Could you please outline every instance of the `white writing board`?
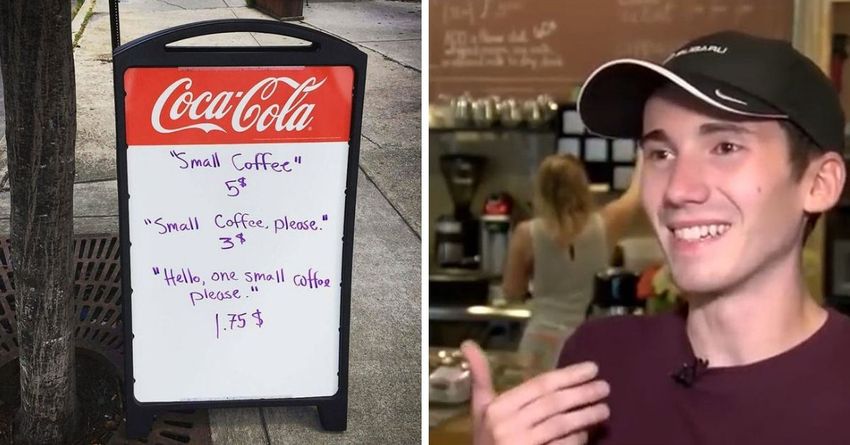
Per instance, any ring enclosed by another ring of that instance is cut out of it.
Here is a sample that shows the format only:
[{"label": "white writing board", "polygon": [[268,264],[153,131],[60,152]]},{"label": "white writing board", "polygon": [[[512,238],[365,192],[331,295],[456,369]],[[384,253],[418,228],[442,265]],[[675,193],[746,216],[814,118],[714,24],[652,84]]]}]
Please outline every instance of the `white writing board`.
[{"label": "white writing board", "polygon": [[206,67],[202,68],[131,68],[125,72],[128,203],[134,397],[140,402],[278,399],[332,396],[338,391],[340,310],[343,235],[353,75],[349,67]]}]

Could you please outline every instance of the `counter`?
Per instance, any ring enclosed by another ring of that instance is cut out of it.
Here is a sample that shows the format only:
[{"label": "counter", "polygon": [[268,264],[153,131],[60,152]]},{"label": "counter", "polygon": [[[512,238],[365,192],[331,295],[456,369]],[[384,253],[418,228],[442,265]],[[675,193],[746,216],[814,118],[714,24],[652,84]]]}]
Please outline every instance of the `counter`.
[{"label": "counter", "polygon": [[504,350],[516,350],[527,322],[531,315],[531,308],[522,302],[508,305],[481,305],[465,306],[433,305],[429,306],[429,345],[452,346],[457,348],[464,339],[472,339],[487,347]]},{"label": "counter", "polygon": [[433,305],[429,306],[429,319],[436,321],[516,321],[523,322],[529,319],[531,315],[531,306],[525,303],[515,303],[506,305],[487,305],[465,306],[437,306]]}]

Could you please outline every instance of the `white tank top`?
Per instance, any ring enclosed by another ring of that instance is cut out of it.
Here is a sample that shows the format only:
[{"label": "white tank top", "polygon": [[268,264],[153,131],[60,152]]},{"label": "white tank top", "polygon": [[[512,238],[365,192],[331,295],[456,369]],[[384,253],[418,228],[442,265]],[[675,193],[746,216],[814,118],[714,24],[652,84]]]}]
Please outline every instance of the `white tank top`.
[{"label": "white tank top", "polygon": [[532,314],[531,324],[543,324],[553,328],[574,329],[584,318],[586,310],[592,298],[594,275],[608,267],[609,256],[605,233],[604,221],[598,212],[593,212],[582,230],[567,247],[562,247],[545,231],[542,220],[536,217],[531,224],[531,230],[534,262],[532,283],[533,287]]}]

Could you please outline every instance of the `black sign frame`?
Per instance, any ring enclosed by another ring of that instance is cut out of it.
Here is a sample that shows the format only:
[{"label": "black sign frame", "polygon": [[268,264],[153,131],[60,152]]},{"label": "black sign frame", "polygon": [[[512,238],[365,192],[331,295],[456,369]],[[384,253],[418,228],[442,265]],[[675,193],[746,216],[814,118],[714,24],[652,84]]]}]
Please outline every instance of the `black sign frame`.
[{"label": "black sign frame", "polygon": [[[193,23],[159,31],[124,44],[113,51],[113,64],[117,151],[117,168],[119,203],[119,226],[121,245],[121,280],[124,338],[124,399],[126,415],[126,432],[128,437],[142,437],[150,431],[155,413],[172,409],[253,407],[305,405],[317,406],[322,428],[332,431],[344,431],[347,426],[351,278],[356,197],[363,104],[367,59],[367,55],[349,43],[320,31],[293,24],[260,19],[228,19]],[[340,305],[338,392],[329,397],[153,403],[141,403],[134,398],[132,308],[132,289],[129,250],[129,198],[127,176],[127,154],[124,76],[127,69],[142,67],[235,67],[240,66],[350,66],[354,75],[344,211]],[[252,32],[294,37],[311,43],[301,46],[227,47],[167,46],[185,39],[233,32]]]}]

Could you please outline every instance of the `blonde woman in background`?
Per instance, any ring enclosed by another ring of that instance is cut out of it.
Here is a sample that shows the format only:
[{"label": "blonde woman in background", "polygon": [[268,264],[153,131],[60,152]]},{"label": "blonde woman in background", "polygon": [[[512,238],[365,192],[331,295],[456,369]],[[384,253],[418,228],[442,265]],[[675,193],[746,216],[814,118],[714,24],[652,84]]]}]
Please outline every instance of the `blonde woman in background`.
[{"label": "blonde woman in background", "polygon": [[535,217],[518,225],[512,237],[504,273],[503,292],[508,299],[520,299],[527,295],[530,282],[533,290],[532,313],[518,350],[532,359],[530,373],[534,374],[553,368],[566,338],[582,323],[592,298],[594,275],[608,267],[614,248],[636,215],[639,207],[639,176],[641,163],[639,159],[629,187],[620,197],[599,210],[595,209],[594,200],[583,164],[574,155],[549,155],[540,166],[535,180],[533,205]]}]

